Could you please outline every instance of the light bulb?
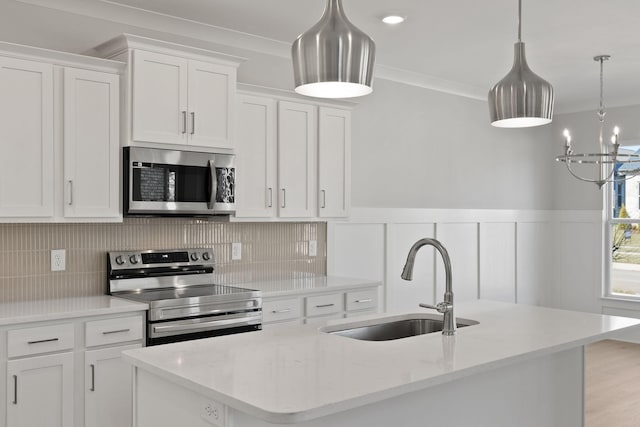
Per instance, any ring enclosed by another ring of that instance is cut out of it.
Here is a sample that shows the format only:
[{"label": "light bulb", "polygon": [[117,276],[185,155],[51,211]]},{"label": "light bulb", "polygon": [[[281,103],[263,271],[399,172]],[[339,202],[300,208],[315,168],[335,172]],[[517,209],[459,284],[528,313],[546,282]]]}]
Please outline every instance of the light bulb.
[{"label": "light bulb", "polygon": [[403,16],[395,15],[390,15],[383,18],[382,17],[382,22],[393,25],[401,23],[405,21],[405,19]]}]

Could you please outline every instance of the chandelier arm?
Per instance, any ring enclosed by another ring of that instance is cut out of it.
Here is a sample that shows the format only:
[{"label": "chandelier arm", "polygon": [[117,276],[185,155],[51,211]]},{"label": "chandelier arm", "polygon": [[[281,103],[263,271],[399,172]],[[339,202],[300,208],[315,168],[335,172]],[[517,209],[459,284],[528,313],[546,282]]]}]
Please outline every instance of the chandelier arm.
[{"label": "chandelier arm", "polygon": [[566,167],[570,174],[577,179],[584,182],[594,183],[598,183],[601,181],[589,178],[582,178],[584,177],[578,175],[572,170],[569,162],[565,162]]},{"label": "chandelier arm", "polygon": [[571,164],[568,162],[564,162],[567,169],[572,176],[581,181],[586,182],[599,184],[619,182],[622,182],[634,177],[640,175],[640,169],[633,171],[625,176],[625,178],[621,179],[611,179],[613,173],[609,174],[607,178],[603,180],[598,180],[590,178],[585,178],[581,176],[574,172],[571,168]]}]

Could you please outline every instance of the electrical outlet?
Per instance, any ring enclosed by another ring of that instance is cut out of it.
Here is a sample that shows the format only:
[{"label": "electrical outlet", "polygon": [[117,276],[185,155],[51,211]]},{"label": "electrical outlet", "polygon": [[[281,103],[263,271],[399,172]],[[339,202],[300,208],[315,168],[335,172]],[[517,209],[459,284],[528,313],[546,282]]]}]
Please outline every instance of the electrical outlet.
[{"label": "electrical outlet", "polygon": [[64,271],[66,268],[65,249],[56,249],[51,251],[51,271]]},{"label": "electrical outlet", "polygon": [[238,242],[234,242],[233,244],[232,242],[232,260],[241,260],[242,256],[242,244]]},{"label": "electrical outlet", "polygon": [[217,427],[226,427],[225,420],[225,407],[222,405],[214,401],[203,401],[202,406],[201,418]]},{"label": "electrical outlet", "polygon": [[309,248],[309,256],[313,256],[313,257],[317,256],[317,241],[315,240],[310,240],[308,250]]}]

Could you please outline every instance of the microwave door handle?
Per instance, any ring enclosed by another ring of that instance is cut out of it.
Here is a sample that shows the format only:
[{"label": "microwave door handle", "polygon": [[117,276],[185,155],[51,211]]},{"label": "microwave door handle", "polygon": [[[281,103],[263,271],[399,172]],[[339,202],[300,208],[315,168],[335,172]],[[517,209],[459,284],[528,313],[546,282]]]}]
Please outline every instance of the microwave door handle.
[{"label": "microwave door handle", "polygon": [[210,171],[211,177],[211,187],[210,198],[208,204],[208,210],[213,210],[216,198],[217,188],[217,180],[215,164],[215,160],[209,160],[208,163]]}]

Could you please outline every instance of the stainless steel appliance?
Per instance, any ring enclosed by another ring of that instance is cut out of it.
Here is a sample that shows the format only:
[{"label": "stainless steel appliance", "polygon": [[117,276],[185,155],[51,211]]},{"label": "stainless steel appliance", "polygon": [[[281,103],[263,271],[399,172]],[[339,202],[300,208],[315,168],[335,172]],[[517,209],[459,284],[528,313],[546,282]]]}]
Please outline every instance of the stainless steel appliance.
[{"label": "stainless steel appliance", "polygon": [[202,216],[227,215],[235,213],[236,191],[235,180],[236,172],[234,155],[225,154],[181,151],[136,147],[125,147],[123,152],[124,174],[123,184],[124,190],[124,213],[128,216],[147,216],[151,215],[170,216]]},{"label": "stainless steel appliance", "polygon": [[108,270],[109,294],[149,304],[147,319],[147,345],[153,345],[258,330],[262,328],[262,296],[261,291],[213,284],[215,263],[213,249],[180,249],[178,250],[157,250],[112,252],[107,254]]}]

